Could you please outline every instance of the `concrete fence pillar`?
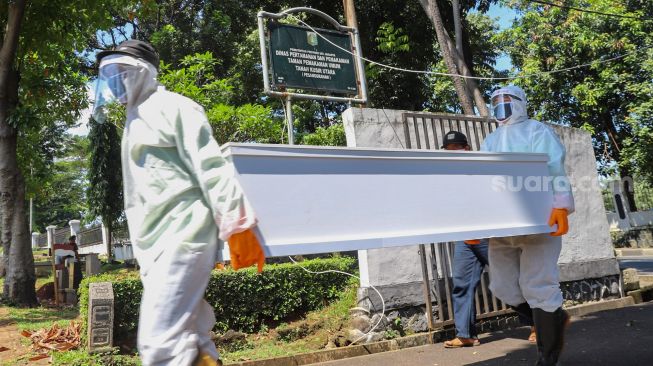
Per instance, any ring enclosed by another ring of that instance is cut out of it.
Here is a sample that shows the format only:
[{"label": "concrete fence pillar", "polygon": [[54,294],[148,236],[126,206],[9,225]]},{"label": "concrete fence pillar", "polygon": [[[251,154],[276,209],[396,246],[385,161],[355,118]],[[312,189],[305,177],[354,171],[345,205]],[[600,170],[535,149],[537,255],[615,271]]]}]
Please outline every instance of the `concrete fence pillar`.
[{"label": "concrete fence pillar", "polygon": [[630,219],[630,214],[627,203],[627,199],[624,195],[622,184],[619,180],[614,180],[610,182],[612,197],[618,222],[618,226],[621,230],[625,231],[629,230],[631,226]]},{"label": "concrete fence pillar", "polygon": [[54,254],[53,251],[53,247],[55,239],[55,233],[56,227],[55,225],[51,225],[46,227],[47,235],[47,240],[48,248],[50,251],[52,256]]},{"label": "concrete fence pillar", "polygon": [[31,234],[31,238],[32,248],[34,250],[38,249],[38,240],[40,235],[38,232],[34,232]]},{"label": "concrete fence pillar", "polygon": [[71,236],[74,235],[77,237],[80,230],[80,220],[70,220],[68,223],[70,227],[70,234]]}]

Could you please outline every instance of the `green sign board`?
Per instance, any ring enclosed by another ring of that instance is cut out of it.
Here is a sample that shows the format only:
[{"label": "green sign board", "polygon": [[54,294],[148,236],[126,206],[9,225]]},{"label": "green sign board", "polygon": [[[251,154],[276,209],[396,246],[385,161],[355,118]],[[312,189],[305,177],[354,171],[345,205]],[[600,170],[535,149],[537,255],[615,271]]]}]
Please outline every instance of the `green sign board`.
[{"label": "green sign board", "polygon": [[[357,81],[354,57],[343,49],[352,52],[351,39],[348,33],[317,29],[319,35],[309,28],[293,26],[270,22],[268,26],[270,37],[270,48],[272,72],[272,81],[276,89],[285,88],[314,89],[349,94],[357,94]],[[334,44],[342,48],[337,48]],[[328,39],[331,43],[324,39]]]}]

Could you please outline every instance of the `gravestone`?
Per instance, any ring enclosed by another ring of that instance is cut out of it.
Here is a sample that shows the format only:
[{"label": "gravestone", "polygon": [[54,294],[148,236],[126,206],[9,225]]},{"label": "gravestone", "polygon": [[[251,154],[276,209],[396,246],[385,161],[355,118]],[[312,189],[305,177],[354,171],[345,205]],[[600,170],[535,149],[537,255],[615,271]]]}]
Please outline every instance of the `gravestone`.
[{"label": "gravestone", "polygon": [[86,260],[85,264],[86,276],[89,276],[94,275],[100,273],[101,268],[101,264],[98,258],[98,254],[96,253],[90,253],[86,255],[85,260]]},{"label": "gravestone", "polygon": [[113,347],[113,332],[114,310],[114,298],[111,282],[100,282],[98,283],[91,283],[89,287],[88,329],[88,346],[89,352],[95,352],[107,350]]}]

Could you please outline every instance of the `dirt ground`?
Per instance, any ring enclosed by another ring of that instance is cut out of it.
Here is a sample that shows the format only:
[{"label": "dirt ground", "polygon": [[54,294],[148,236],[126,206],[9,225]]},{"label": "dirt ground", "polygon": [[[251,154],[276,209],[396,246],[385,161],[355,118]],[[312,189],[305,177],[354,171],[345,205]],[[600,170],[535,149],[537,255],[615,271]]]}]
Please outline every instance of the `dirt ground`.
[{"label": "dirt ground", "polygon": [[0,352],[0,365],[12,364],[39,365],[48,365],[49,357],[38,361],[29,361],[29,358],[33,356],[27,346],[20,342],[25,338],[21,336],[20,332],[13,321],[10,319],[8,309],[0,306],[0,350],[5,350]]}]

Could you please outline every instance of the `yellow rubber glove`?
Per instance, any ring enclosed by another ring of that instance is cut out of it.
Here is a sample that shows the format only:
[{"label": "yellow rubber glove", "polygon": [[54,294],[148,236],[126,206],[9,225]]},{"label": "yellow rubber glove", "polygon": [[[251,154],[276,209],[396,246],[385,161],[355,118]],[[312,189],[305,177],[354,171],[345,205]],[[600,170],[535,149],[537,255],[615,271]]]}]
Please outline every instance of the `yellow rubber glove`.
[{"label": "yellow rubber glove", "polygon": [[229,245],[231,261],[231,266],[236,270],[257,264],[258,272],[262,272],[265,261],[265,257],[259,242],[251,228],[242,232],[233,235],[227,240]]},{"label": "yellow rubber glove", "polygon": [[465,240],[464,242],[465,244],[474,245],[480,244],[480,240]]},{"label": "yellow rubber glove", "polygon": [[549,220],[548,225],[552,227],[557,224],[557,231],[550,234],[552,236],[561,236],[567,233],[569,228],[568,221],[568,210],[560,208],[553,208]]}]

